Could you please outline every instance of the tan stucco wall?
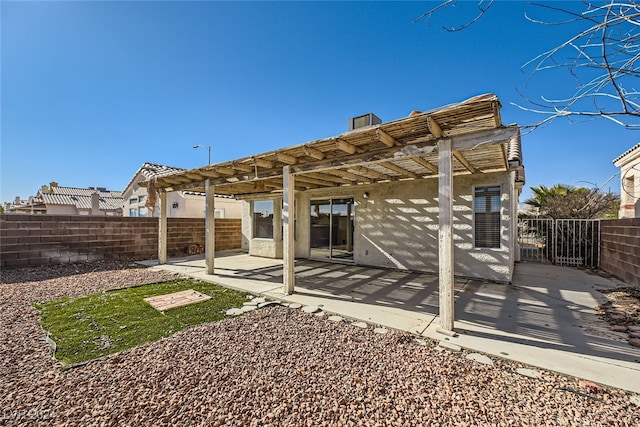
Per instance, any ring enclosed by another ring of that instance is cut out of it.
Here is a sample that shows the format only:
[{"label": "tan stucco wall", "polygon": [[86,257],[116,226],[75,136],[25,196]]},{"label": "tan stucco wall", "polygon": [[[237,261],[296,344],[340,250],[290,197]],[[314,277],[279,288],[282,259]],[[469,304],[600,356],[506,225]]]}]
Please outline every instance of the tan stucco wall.
[{"label": "tan stucco wall", "polygon": [[79,214],[79,213],[75,206],[69,205],[47,205],[46,213],[52,215],[75,215]]},{"label": "tan stucco wall", "polygon": [[[354,264],[432,272],[438,272],[438,179],[424,179],[366,186],[342,187],[331,191],[313,190],[296,193],[296,230],[295,257],[309,257],[309,204],[311,199],[335,197],[355,197]],[[454,176],[454,240],[455,274],[465,276],[507,282],[511,281],[516,252],[515,235],[517,200],[509,195],[515,194],[512,173],[496,173],[479,176]],[[473,200],[474,186],[490,186],[501,185],[503,192],[501,203],[502,230],[501,249],[473,248]],[[262,239],[252,239],[250,203],[246,202],[243,219],[243,234],[248,242],[250,255],[281,257],[280,216],[281,198],[275,201],[274,224],[274,240]],[[369,199],[362,198],[364,191],[369,193]]]}]

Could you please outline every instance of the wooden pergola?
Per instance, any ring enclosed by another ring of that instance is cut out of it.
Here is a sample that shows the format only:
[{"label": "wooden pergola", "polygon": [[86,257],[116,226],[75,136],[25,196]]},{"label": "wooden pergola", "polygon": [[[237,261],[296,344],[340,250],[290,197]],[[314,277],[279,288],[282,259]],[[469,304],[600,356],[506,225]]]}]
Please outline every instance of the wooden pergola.
[{"label": "wooden pergola", "polygon": [[499,112],[501,105],[496,95],[488,94],[426,112],[412,112],[411,116],[390,122],[358,129],[336,136],[231,161],[223,162],[159,177],[152,183],[160,196],[159,262],[166,263],[167,224],[166,219],[167,206],[165,193],[171,191],[200,191],[206,193],[206,261],[208,274],[214,274],[214,194],[230,195],[237,198],[269,196],[279,192],[283,198],[283,294],[291,294],[295,287],[294,264],[294,229],[293,212],[295,191],[358,185],[436,177],[439,183],[439,263],[441,328],[446,331],[453,330],[453,206],[451,194],[454,175],[515,171],[521,165],[520,132],[516,125],[506,126],[502,124]]}]

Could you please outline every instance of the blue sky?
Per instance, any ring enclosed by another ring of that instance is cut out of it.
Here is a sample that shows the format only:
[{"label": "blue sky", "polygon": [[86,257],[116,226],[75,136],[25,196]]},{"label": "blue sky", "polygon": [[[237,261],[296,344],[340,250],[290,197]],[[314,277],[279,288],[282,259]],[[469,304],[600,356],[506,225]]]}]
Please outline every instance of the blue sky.
[{"label": "blue sky", "polygon": [[[440,26],[457,23],[474,12],[475,2],[461,2],[429,21],[412,22],[436,2],[88,2],[19,2],[1,1],[1,146],[0,201],[34,195],[41,186],[55,180],[63,186],[123,189],[142,163],[151,162],[186,168],[200,167],[207,163],[207,149],[192,149],[195,143],[212,147],[212,162],[224,161],[336,135],[347,130],[347,118],[372,111],[386,122],[406,116],[414,109],[427,110],[490,92],[498,95],[503,105],[502,116],[504,123],[528,124],[541,119],[537,115],[519,110],[510,103],[524,103],[516,88],[532,97],[565,95],[573,91],[571,79],[553,74],[538,74],[530,81],[520,67],[535,55],[554,46],[573,29],[566,26],[553,27],[531,24],[524,19],[524,11],[540,16],[546,13],[524,2],[498,1],[483,19],[463,32],[448,33]],[[637,134],[602,119],[573,123],[562,119],[523,137],[527,187],[521,201],[532,194],[528,187],[561,183],[590,186],[583,181],[602,184],[617,172],[611,161],[637,142]],[[619,192],[617,176],[603,189]]]}]

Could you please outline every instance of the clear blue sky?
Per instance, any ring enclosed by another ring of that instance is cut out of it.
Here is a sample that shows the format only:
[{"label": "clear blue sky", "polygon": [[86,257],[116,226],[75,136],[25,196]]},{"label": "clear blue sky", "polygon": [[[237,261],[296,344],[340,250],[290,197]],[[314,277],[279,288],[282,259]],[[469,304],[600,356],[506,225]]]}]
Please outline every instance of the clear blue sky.
[{"label": "clear blue sky", "polygon": [[[540,120],[539,116],[516,109],[511,102],[523,103],[516,87],[531,96],[561,96],[572,92],[571,80],[539,74],[527,87],[527,75],[519,68],[529,59],[551,47],[571,30],[565,27],[546,27],[528,23],[522,15],[534,7],[524,2],[498,2],[482,20],[463,32],[447,33],[440,26],[457,23],[461,15],[473,12],[474,3],[463,2],[428,22],[411,22],[436,4],[432,2],[127,2],[25,2],[1,1],[1,202],[35,194],[41,185],[56,181],[63,186],[100,186],[121,191],[144,161],[191,169],[207,163],[207,149],[192,149],[194,144],[211,145],[213,162],[224,161],[336,135],[347,130],[347,118],[373,111],[385,122],[406,116],[410,111],[431,109],[489,92],[497,94],[503,103],[503,122],[525,124]],[[527,187],[521,201],[530,195],[529,187],[559,183],[590,186],[576,180],[601,184],[617,172],[611,161],[638,141],[637,133],[602,120],[576,123],[560,120],[523,137]],[[611,190],[619,192],[617,177],[610,181]]]}]

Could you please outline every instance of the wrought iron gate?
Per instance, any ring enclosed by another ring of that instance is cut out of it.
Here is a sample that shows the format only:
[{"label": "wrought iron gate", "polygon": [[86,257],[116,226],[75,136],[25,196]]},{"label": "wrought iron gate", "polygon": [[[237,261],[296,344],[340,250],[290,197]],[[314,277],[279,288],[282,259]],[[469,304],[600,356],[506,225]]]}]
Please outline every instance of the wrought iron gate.
[{"label": "wrought iron gate", "polygon": [[551,219],[530,218],[518,220],[518,242],[520,246],[521,261],[548,262],[560,265],[566,265],[596,268],[600,266],[600,220],[570,219]]}]

